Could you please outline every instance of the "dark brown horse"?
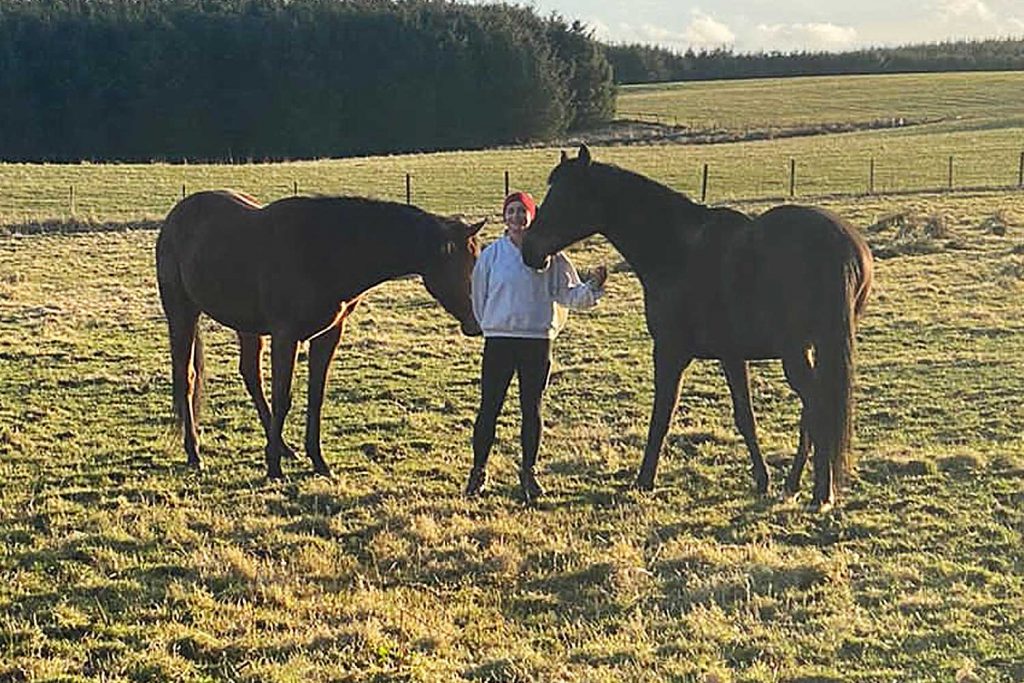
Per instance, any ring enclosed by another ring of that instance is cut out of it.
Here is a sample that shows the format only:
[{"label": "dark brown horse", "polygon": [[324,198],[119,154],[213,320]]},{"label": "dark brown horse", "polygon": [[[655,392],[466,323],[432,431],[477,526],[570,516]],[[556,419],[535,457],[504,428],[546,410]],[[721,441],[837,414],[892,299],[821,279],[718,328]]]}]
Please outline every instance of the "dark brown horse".
[{"label": "dark brown horse", "polygon": [[872,257],[866,244],[853,227],[831,213],[814,207],[778,206],[754,218],[727,208],[709,208],[643,176],[610,165],[594,162],[584,145],[575,159],[565,158],[550,174],[548,192],[521,249],[525,263],[538,268],[547,256],[595,232],[605,235],[633,267],[644,289],[647,326],[654,341],[655,397],[643,462],[635,485],[644,490],[653,488],[659,455],[678,399],[681,374],[694,358],[720,360],[731,390],[735,420],[750,453],[756,486],[763,495],[769,489],[769,476],[756,439],[746,360],[781,358],[787,380],[802,400],[800,446],[785,485],[788,493],[795,495],[809,450],[813,444],[815,481],[812,506],[818,508],[833,504],[835,479],[848,469],[847,451],[851,432],[855,326],[866,300],[872,279]]},{"label": "dark brown horse", "polygon": [[[420,274],[428,291],[461,323],[462,332],[470,336],[481,332],[471,311],[470,278],[479,250],[476,234],[484,222],[469,226],[456,219],[444,219],[411,206],[359,198],[336,197],[290,198],[262,206],[249,196],[229,191],[195,193],[176,204],[165,220],[156,245],[157,279],[170,334],[175,412],[184,429],[184,445],[190,467],[200,467],[195,411],[202,375],[202,347],[196,329],[201,312],[238,332],[241,372],[265,432],[267,476],[280,478],[282,454],[294,454],[282,437],[283,424],[291,404],[291,384],[299,341],[309,340],[309,377],[305,448],[317,473],[329,474],[320,446],[320,416],[327,373],[346,319],[368,288],[406,274]],[[271,336],[272,395],[269,407],[262,391],[261,353],[265,336]]]}]

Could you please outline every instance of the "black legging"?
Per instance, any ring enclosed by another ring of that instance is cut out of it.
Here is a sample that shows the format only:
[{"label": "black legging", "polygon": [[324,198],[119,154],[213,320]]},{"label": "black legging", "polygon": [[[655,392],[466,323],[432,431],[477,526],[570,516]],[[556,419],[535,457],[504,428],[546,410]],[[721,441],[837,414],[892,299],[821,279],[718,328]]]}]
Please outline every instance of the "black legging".
[{"label": "black legging", "polygon": [[473,433],[474,468],[484,469],[494,441],[496,425],[513,373],[518,374],[522,423],[521,427],[522,469],[532,469],[535,464],[541,438],[541,404],[543,392],[547,385],[551,360],[551,340],[545,339],[492,337],[485,340],[481,379],[481,402]]}]

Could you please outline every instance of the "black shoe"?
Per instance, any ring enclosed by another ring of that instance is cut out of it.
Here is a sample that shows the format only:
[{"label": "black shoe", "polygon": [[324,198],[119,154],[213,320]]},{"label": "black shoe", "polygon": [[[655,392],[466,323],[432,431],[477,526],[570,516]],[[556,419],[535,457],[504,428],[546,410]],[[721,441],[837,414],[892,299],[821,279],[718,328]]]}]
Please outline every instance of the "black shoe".
[{"label": "black shoe", "polygon": [[479,495],[486,481],[486,473],[484,469],[480,468],[473,468],[470,473],[465,489],[464,495],[467,497],[475,497]]},{"label": "black shoe", "polygon": [[530,504],[543,495],[543,490],[537,481],[535,477],[532,469],[522,469],[519,474],[520,483],[523,495],[526,503]]}]

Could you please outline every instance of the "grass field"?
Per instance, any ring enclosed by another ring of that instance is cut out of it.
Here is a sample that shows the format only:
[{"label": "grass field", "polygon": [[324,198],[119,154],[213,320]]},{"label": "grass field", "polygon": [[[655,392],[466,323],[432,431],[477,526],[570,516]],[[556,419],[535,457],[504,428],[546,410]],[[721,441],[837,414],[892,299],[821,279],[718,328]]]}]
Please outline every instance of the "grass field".
[{"label": "grass field", "polygon": [[621,117],[636,113],[660,115],[662,121],[699,129],[739,130],[847,123],[862,123],[903,118],[908,122],[944,120],[960,127],[979,127],[1013,120],[1018,126],[1024,124],[1024,72],[976,72],[964,73],[904,74],[833,77],[802,77],[786,79],[757,79],[622,86],[616,106]]},{"label": "grass field", "polygon": [[[286,463],[288,483],[265,485],[258,425],[237,375],[232,337],[208,325],[209,388],[202,441],[208,469],[199,477],[184,471],[179,443],[168,434],[169,386],[164,334],[152,273],[152,231],[9,237],[0,241],[0,512],[1,516],[0,679],[238,680],[714,680],[947,680],[972,673],[980,680],[1019,680],[1024,673],[1024,557],[1023,324],[1024,202],[1019,194],[850,202],[832,207],[865,225],[894,212],[946,218],[942,238],[891,226],[871,235],[880,254],[877,291],[862,330],[857,476],[835,514],[819,516],[752,496],[743,445],[730,424],[727,392],[713,364],[690,370],[656,494],[644,497],[625,490],[638,463],[650,400],[649,341],[643,331],[639,287],[630,274],[615,274],[601,309],[576,318],[558,347],[540,473],[552,494],[538,510],[521,508],[514,488],[515,419],[504,420],[492,472],[493,494],[476,503],[459,499],[468,463],[479,341],[461,338],[413,280],[388,285],[373,293],[340,349],[325,409],[325,446],[337,480],[312,479],[306,462]],[[778,475],[795,445],[796,405],[775,364],[755,369],[754,391],[762,441]],[[597,239],[575,252],[582,266],[615,258]],[[297,441],[304,402],[299,391],[290,430]]]},{"label": "grass field", "polygon": [[[206,323],[209,394],[201,419],[204,472],[189,473],[171,421],[166,334],[153,276],[153,230],[66,232],[59,185],[77,184],[79,217],[111,225],[159,218],[186,187],[236,186],[269,199],[299,190],[404,196],[404,172],[413,172],[426,209],[494,214],[508,163],[515,185],[540,193],[555,150],[510,150],[273,165],[215,166],[0,165],[0,388],[0,681],[79,681],[787,681],[1018,681],[1024,679],[1024,246],[1024,193],[1008,191],[822,200],[865,231],[878,258],[876,288],[860,331],[856,471],[839,507],[824,516],[753,494],[744,445],[732,424],[726,383],[713,363],[690,368],[653,495],[629,491],[643,447],[651,399],[650,341],[644,328],[639,284],[629,272],[614,272],[601,307],[575,316],[557,344],[538,474],[549,494],[536,509],[519,504],[515,473],[518,419],[513,387],[492,462],[490,494],[469,502],[459,496],[469,465],[481,340],[465,338],[414,279],[382,285],[355,314],[336,359],[324,409],[324,451],[336,478],[313,478],[307,461],[286,462],[284,483],[265,482],[261,431],[236,369],[233,334]],[[759,169],[799,150],[837,160],[857,150],[969,149],[1021,139],[1009,124],[986,131],[869,133],[702,148],[606,148],[594,153],[691,191],[701,157],[744,169],[736,195],[757,195]],[[776,363],[757,363],[751,384],[761,441],[777,485],[796,445],[798,406]],[[581,268],[619,259],[601,238],[592,238],[571,251]],[[301,442],[305,373],[301,365],[288,432],[292,443]],[[23,235],[27,222],[50,220],[51,233]],[[43,185],[55,187],[53,204],[33,204]]]}]

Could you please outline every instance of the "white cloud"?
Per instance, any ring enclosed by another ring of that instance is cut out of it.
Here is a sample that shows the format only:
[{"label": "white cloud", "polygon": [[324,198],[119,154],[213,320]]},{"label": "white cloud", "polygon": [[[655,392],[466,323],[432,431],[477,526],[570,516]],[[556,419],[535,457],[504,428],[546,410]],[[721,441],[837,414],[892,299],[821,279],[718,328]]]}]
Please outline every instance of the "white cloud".
[{"label": "white cloud", "polygon": [[990,21],[996,18],[993,12],[983,0],[939,0],[937,4],[939,15],[943,21],[977,20]]},{"label": "white cloud", "polygon": [[756,40],[761,45],[784,51],[795,50],[839,50],[849,48],[856,43],[858,36],[856,28],[840,26],[829,23],[796,23],[790,24],[760,25],[756,27]]},{"label": "white cloud", "polygon": [[591,18],[584,22],[587,27],[592,30],[595,38],[600,41],[608,42],[613,40],[612,32],[608,24],[596,18]]},{"label": "white cloud", "polygon": [[650,24],[638,26],[626,23],[618,23],[614,30],[615,40],[624,43],[656,44],[669,45],[682,41],[682,34],[674,33]]},{"label": "white cloud", "polygon": [[637,26],[626,24],[619,24],[617,33],[624,42],[637,42],[645,44],[656,44],[680,50],[684,50],[691,47],[697,49],[729,46],[735,42],[736,36],[726,25],[699,11],[694,11],[692,21],[680,31],[675,31],[650,23]]},{"label": "white cloud", "polygon": [[720,22],[696,8],[692,13],[691,23],[684,29],[683,37],[688,46],[697,47],[719,47],[734,43],[736,37],[732,30],[725,24]]}]

